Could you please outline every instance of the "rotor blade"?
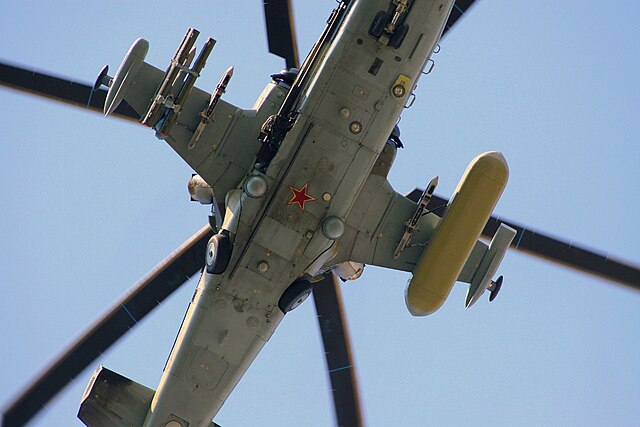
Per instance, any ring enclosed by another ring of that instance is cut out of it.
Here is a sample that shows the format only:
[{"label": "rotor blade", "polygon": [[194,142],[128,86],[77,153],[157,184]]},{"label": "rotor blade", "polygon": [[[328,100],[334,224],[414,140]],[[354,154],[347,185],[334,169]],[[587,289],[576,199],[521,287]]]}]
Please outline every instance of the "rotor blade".
[{"label": "rotor blade", "polygon": [[456,0],[453,7],[452,11],[446,24],[443,33],[443,37],[456,23],[468,10],[474,3],[474,0]]},{"label": "rotor blade", "polygon": [[[640,290],[640,266],[624,261],[615,259],[607,254],[602,254],[574,244],[566,242],[517,223],[494,216],[491,216],[483,230],[482,235],[487,238],[492,238],[500,224],[503,223],[515,229],[517,233],[511,245],[513,249],[519,250],[580,271],[607,279],[614,282]],[[442,217],[448,200],[434,194],[428,206],[428,210]],[[405,196],[416,203],[423,191],[415,189]]]},{"label": "rotor blade", "polygon": [[285,59],[287,68],[299,68],[299,60],[292,6],[290,0],[263,0],[268,41],[269,52],[281,57]]},{"label": "rotor blade", "polygon": [[[94,90],[90,84],[75,82],[68,79],[58,77],[0,62],[0,85],[46,98],[78,107],[102,113],[107,92],[103,89]],[[140,117],[124,100],[113,114],[121,118],[138,122]]]},{"label": "rotor blade", "polygon": [[208,225],[199,231],[153,269],[118,300],[100,317],[73,343],[56,358],[5,410],[2,421],[2,427],[14,427],[24,425],[61,390],[90,364],[150,312],[203,267],[206,244],[213,233]]},{"label": "rotor blade", "polygon": [[337,277],[333,274],[326,274],[322,280],[314,284],[313,293],[319,325],[323,340],[328,371],[332,387],[337,425],[342,426],[363,426],[360,402],[349,340]]}]

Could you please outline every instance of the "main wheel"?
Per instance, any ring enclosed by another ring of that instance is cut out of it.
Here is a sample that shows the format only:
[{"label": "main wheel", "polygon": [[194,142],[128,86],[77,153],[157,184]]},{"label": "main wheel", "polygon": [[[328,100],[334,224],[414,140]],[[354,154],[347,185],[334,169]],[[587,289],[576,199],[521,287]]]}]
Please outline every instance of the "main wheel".
[{"label": "main wheel", "polygon": [[312,291],[312,285],[308,280],[302,279],[298,279],[291,284],[283,293],[278,303],[279,308],[285,313],[291,311],[300,305],[308,298]]},{"label": "main wheel", "polygon": [[225,233],[217,234],[213,235],[207,244],[206,255],[206,269],[209,274],[221,274],[226,270],[231,256],[231,244],[229,236]]},{"label": "main wheel", "polygon": [[377,13],[372,22],[369,29],[369,35],[377,39],[381,36],[384,31],[385,27],[390,20],[390,16],[386,11],[381,11]]},{"label": "main wheel", "polygon": [[402,24],[401,26],[397,26],[393,34],[390,38],[388,45],[394,49],[398,49],[404,40],[410,27],[406,24]]}]

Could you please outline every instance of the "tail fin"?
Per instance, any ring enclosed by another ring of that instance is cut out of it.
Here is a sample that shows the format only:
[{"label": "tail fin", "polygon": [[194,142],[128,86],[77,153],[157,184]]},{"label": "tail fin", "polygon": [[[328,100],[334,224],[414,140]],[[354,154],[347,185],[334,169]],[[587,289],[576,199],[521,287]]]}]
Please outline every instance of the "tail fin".
[{"label": "tail fin", "polygon": [[142,427],[155,392],[151,389],[146,387],[103,367],[99,366],[94,373],[83,396],[78,414],[78,418],[88,427],[103,427],[107,426],[122,427]]}]

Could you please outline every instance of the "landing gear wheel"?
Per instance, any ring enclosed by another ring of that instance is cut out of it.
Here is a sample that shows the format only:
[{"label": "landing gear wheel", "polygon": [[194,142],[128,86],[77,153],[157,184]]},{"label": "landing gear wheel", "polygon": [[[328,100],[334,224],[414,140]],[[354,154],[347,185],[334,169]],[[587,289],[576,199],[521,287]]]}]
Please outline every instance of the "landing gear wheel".
[{"label": "landing gear wheel", "polygon": [[397,27],[391,37],[390,37],[388,45],[395,49],[399,48],[408,32],[409,28],[407,24],[402,25]]},{"label": "landing gear wheel", "polygon": [[312,285],[308,280],[300,279],[293,282],[283,293],[278,303],[279,308],[286,314],[288,312],[296,308],[300,305],[308,298],[312,291]]},{"label": "landing gear wheel", "polygon": [[207,244],[206,253],[206,271],[211,274],[221,274],[226,270],[231,256],[231,242],[228,234],[223,233],[213,235]]},{"label": "landing gear wheel", "polygon": [[371,23],[369,31],[369,35],[376,39],[380,38],[380,37],[384,31],[385,27],[390,20],[389,14],[383,11],[379,11],[376,15]]}]

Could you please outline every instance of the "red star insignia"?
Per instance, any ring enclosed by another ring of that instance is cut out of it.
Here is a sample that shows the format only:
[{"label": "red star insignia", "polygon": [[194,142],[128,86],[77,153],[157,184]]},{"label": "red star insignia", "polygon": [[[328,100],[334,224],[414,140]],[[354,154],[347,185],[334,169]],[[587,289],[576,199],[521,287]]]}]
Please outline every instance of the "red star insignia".
[{"label": "red star insignia", "polygon": [[296,189],[292,186],[289,187],[293,195],[293,197],[289,200],[288,205],[297,204],[302,212],[304,212],[306,202],[313,201],[317,200],[317,199],[307,194],[308,184],[305,184],[300,190]]}]

